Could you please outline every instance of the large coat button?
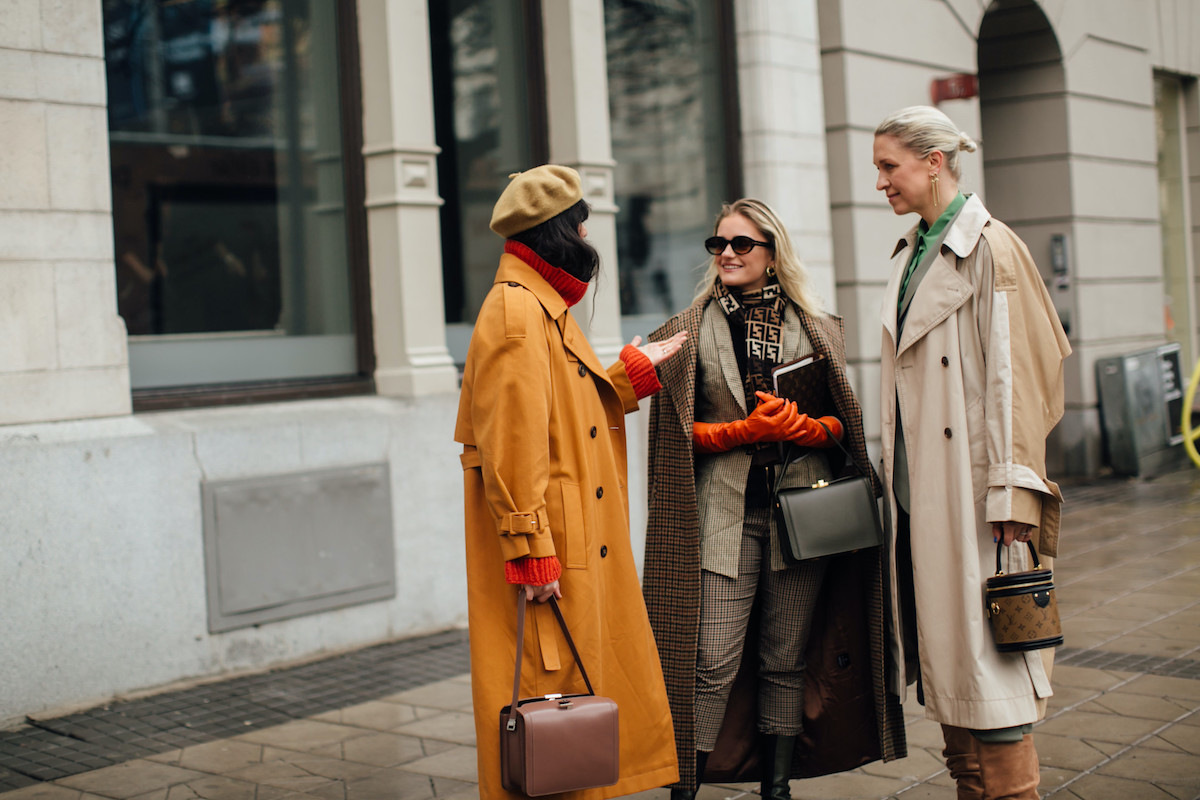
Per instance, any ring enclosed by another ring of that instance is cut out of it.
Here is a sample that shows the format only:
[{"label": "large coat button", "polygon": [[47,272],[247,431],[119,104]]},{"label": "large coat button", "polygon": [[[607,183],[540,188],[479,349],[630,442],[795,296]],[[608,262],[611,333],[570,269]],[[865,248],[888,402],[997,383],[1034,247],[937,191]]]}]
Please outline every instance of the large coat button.
[{"label": "large coat button", "polygon": [[600,554],[602,558],[606,557],[607,553],[607,546],[605,545],[600,548]]},{"label": "large coat button", "polygon": [[598,430],[596,426],[592,426],[590,430],[590,434],[591,438],[596,438],[598,434]]},{"label": "large coat button", "polygon": [[952,438],[952,431],[948,426],[944,431],[944,435],[947,439]]},{"label": "large coat button", "polygon": [[948,367],[949,365],[949,361],[948,357],[944,356],[941,359],[941,363],[943,367]]},{"label": "large coat button", "polygon": [[586,375],[587,370],[584,365],[580,364],[578,368],[578,373],[581,377]]},{"label": "large coat button", "polygon": [[596,490],[596,497],[599,499],[603,497],[604,492],[603,487],[598,487]]}]

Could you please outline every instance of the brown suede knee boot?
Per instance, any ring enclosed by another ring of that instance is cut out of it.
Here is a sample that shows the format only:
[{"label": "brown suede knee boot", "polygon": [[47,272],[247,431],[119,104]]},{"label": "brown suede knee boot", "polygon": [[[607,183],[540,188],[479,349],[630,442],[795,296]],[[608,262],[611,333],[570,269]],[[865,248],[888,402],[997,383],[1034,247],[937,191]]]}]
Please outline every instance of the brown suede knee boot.
[{"label": "brown suede knee boot", "polygon": [[967,729],[943,724],[942,727],[945,744],[943,755],[951,777],[956,781],[958,800],[984,800],[983,781],[980,771],[980,763],[978,751],[979,742]]},{"label": "brown suede knee boot", "polygon": [[1020,742],[1002,743],[989,743],[976,740],[980,771],[986,800],[1038,800],[1039,794],[1037,790],[1040,780],[1039,763],[1031,734],[1025,734]]}]

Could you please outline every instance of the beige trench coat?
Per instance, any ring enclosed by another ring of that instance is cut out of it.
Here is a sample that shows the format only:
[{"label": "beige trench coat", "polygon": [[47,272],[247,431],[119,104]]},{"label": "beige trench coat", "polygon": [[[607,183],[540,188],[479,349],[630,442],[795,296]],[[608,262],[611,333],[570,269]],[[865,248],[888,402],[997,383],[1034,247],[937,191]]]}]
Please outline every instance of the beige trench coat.
[{"label": "beige trench coat", "polygon": [[[911,489],[911,541],[919,658],[927,718],[972,729],[994,729],[1034,722],[1044,714],[1053,650],[1002,654],[995,649],[986,618],[983,587],[996,562],[991,522],[1015,520],[1038,526],[1033,538],[1045,562],[1057,554],[1061,494],[1045,474],[1045,439],[1063,413],[1062,361],[1071,351],[1047,290],[1026,247],[1006,225],[992,218],[977,196],[971,196],[947,233],[940,253],[915,291],[899,344],[896,340],[898,286],[915,240],[915,227],[898,243],[882,312],[882,456],[886,506],[889,513],[888,559],[891,575],[893,650],[898,676],[904,678],[905,657],[896,582],[896,506],[893,486],[897,401],[903,416]],[[1014,546],[1009,572],[1027,568],[1028,551]],[[899,694],[917,676],[909,675],[895,687]]]},{"label": "beige trench coat", "polygon": [[[538,273],[515,256],[505,254],[477,320],[465,366],[455,438],[463,444],[466,545],[471,664],[481,799],[520,797],[502,790],[499,765],[499,714],[511,699],[514,666],[517,588],[505,581],[503,562],[522,556],[557,556],[563,566],[561,607],[596,693],[613,698],[619,707],[620,781],[614,786],[555,797],[597,800],[670,784],[678,778],[673,730],[658,653],[644,605],[630,542],[624,414],[637,409],[637,399],[622,362],[604,370],[560,295]],[[549,606],[533,604],[527,621],[520,697],[587,691]]]}]

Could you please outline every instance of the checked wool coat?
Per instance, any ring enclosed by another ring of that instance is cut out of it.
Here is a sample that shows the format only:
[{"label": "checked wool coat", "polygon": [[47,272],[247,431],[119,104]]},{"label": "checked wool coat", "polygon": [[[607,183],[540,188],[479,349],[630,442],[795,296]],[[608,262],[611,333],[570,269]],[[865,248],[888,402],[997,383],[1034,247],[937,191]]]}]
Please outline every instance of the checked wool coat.
[{"label": "checked wool coat", "polygon": [[[681,353],[658,367],[664,388],[652,402],[649,437],[649,514],[642,590],[661,655],[675,729],[681,787],[697,785],[693,713],[700,600],[700,548],[695,466],[691,432],[695,416],[699,332],[704,311],[712,297],[701,298],[650,335],[657,342],[685,329],[690,333]],[[793,764],[793,777],[808,777],[851,769],[877,759],[892,760],[907,755],[899,700],[885,691],[885,630],[881,554],[875,549],[830,559],[806,654],[805,717]],[[708,780],[756,780],[755,636],[747,636],[747,651],[732,693],[716,748],[707,763]],[[793,306],[815,351],[829,358],[829,378],[837,415],[845,424],[848,448],[861,464],[868,465],[861,410],[846,377],[842,322],[838,317],[813,318]]]}]

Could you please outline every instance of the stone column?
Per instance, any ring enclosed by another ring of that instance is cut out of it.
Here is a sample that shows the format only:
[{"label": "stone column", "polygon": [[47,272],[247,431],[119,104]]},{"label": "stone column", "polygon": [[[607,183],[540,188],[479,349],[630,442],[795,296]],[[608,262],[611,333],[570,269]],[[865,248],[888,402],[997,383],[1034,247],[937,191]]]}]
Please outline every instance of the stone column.
[{"label": "stone column", "polygon": [[88,1],[47,3],[36,0],[8,0],[0,14],[0,141],[5,142],[0,158],[0,397],[0,425],[128,414],[131,406],[125,327],[117,312],[116,299],[101,3]]},{"label": "stone column", "polygon": [[542,4],[547,105],[549,112],[550,161],[577,168],[582,177],[584,198],[591,206],[591,214],[587,222],[588,238],[601,254],[602,271],[576,316],[603,364],[613,362],[622,346],[616,235],[616,211],[613,186],[614,162],[612,158],[608,99],[603,0],[557,0]]},{"label": "stone column", "polygon": [[364,158],[377,392],[382,395],[411,396],[457,391],[457,373],[446,346],[442,283],[439,208],[442,202],[437,189],[435,159],[439,151],[435,143],[427,6],[404,0],[374,0],[358,4],[362,74]]}]

